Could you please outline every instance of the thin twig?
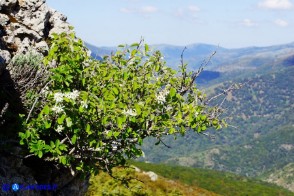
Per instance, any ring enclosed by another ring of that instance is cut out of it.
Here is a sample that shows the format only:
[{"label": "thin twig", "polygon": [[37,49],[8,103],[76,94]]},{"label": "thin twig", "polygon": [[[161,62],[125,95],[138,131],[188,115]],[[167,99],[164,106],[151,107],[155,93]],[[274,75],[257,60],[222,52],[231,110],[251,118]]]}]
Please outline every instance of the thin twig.
[{"label": "thin twig", "polygon": [[[30,117],[32,112],[35,107],[35,106],[38,101],[40,97],[39,95],[35,100],[32,107],[31,108],[27,117],[26,122],[27,123]],[[47,82],[43,88],[41,89],[39,93],[49,85],[52,81],[48,81],[50,82]]]}]

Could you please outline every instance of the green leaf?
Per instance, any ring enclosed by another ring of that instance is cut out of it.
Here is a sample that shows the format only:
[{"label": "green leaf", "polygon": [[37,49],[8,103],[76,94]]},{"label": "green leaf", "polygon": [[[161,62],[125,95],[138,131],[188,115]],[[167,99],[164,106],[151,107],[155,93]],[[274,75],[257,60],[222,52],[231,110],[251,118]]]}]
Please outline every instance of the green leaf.
[{"label": "green leaf", "polygon": [[54,148],[55,146],[54,142],[52,141],[50,141],[50,144],[51,148]]},{"label": "green leaf", "polygon": [[148,52],[149,51],[149,47],[146,43],[145,45],[145,52]]},{"label": "green leaf", "polygon": [[115,99],[114,95],[112,93],[108,93],[107,97],[106,98],[107,100],[112,101]]},{"label": "green leaf", "polygon": [[122,127],[123,119],[121,117],[117,117],[116,120],[118,128],[122,129]]},{"label": "green leaf", "polygon": [[204,124],[201,129],[203,131],[205,131],[207,128]]},{"label": "green leaf", "polygon": [[67,117],[66,120],[67,127],[71,127],[72,125],[72,121],[70,117]]},{"label": "green leaf", "polygon": [[130,46],[133,47],[138,47],[139,45],[139,43],[134,43]]},{"label": "green leaf", "polygon": [[160,144],[160,140],[157,140],[159,141],[155,143],[155,145],[159,145]]},{"label": "green leaf", "polygon": [[57,119],[58,124],[63,124],[64,120],[66,117],[66,115],[64,113],[62,116]]},{"label": "green leaf", "polygon": [[218,121],[217,120],[213,120],[212,124],[215,126],[218,125]]},{"label": "green leaf", "polygon": [[114,132],[113,135],[116,139],[120,134],[120,132]]},{"label": "green leaf", "polygon": [[44,114],[48,115],[50,110],[49,106],[47,105],[45,105],[43,109]]},{"label": "green leaf", "polygon": [[64,165],[66,165],[67,162],[66,157],[62,156],[60,158],[60,162]]},{"label": "green leaf", "polygon": [[56,149],[58,146],[59,148],[60,142],[60,140],[58,138],[55,142]]},{"label": "green leaf", "polygon": [[170,134],[174,134],[175,132],[175,128],[171,128],[169,131]]},{"label": "green leaf", "polygon": [[79,108],[79,112],[82,113],[84,111],[84,107],[80,106]]},{"label": "green leaf", "polygon": [[25,138],[29,138],[31,136],[31,132],[28,130],[26,130],[25,134]]},{"label": "green leaf", "polygon": [[91,129],[90,131],[91,128],[89,124],[87,124],[86,127],[86,133],[89,135],[93,134],[92,133]]},{"label": "green leaf", "polygon": [[176,89],[175,88],[171,88],[170,91],[170,96],[173,97],[176,95]]},{"label": "green leaf", "polygon": [[71,137],[71,141],[74,145],[75,144],[77,139],[77,135],[73,135],[72,139]]},{"label": "green leaf", "polygon": [[139,116],[141,114],[141,110],[140,105],[136,104],[135,105],[136,112]]},{"label": "green leaf", "polygon": [[118,95],[119,92],[117,88],[115,87],[112,88],[112,89],[115,95]]},{"label": "green leaf", "polygon": [[123,74],[123,79],[126,80],[127,80],[128,76],[128,74],[129,73],[125,72]]},{"label": "green leaf", "polygon": [[48,129],[51,127],[51,122],[45,121],[45,128]]},{"label": "green leaf", "polygon": [[113,133],[112,131],[108,131],[107,136],[108,137],[112,137]]},{"label": "green leaf", "polygon": [[202,121],[206,120],[208,118],[204,115],[200,115],[202,116],[200,117]]},{"label": "green leaf", "polygon": [[38,151],[38,157],[41,158],[42,158],[43,154],[43,152],[42,151]]}]

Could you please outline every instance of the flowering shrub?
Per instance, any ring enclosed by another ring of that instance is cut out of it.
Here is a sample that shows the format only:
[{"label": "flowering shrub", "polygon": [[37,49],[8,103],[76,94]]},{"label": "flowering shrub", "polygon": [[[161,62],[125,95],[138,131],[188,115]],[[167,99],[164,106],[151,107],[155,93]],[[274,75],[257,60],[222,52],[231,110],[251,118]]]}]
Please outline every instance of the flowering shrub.
[{"label": "flowering shrub", "polygon": [[120,46],[117,52],[113,55],[104,57],[102,61],[91,59],[81,40],[77,40],[74,35],[55,35],[51,43],[51,49],[44,62],[50,69],[50,79],[40,94],[42,104],[32,110],[24,124],[26,131],[20,133],[21,144],[27,145],[32,154],[71,168],[73,173],[78,170],[84,172],[96,172],[101,169],[110,172],[113,166],[125,164],[125,158],[133,158],[143,155],[140,147],[145,137],[156,137],[159,143],[163,135],[180,133],[184,135],[187,130],[198,132],[205,131],[208,127],[221,128],[223,122],[218,118],[219,114],[218,108],[208,107],[204,102],[206,96],[195,87],[193,73],[186,73],[186,65],[182,65],[179,73],[166,66],[160,51],[151,52],[148,46],[141,43],[128,46]]}]

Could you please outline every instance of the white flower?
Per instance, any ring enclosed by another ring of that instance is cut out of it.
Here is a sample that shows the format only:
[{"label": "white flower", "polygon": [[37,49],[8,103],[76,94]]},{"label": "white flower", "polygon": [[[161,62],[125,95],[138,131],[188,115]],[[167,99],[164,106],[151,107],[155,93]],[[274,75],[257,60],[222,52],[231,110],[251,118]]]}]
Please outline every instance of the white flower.
[{"label": "white flower", "polygon": [[160,94],[156,96],[156,99],[159,104],[164,104],[166,100],[164,95],[162,93],[158,93]]},{"label": "white flower", "polygon": [[118,150],[117,149],[117,146],[113,146],[112,149],[114,151]]},{"label": "white flower", "polygon": [[65,96],[69,99],[76,100],[76,99],[79,95],[79,91],[75,90],[72,92],[66,93]]},{"label": "white flower", "polygon": [[88,108],[88,106],[87,101],[81,101],[81,106],[86,109]]},{"label": "white flower", "polygon": [[123,114],[127,115],[128,116],[136,116],[137,114],[135,110],[129,109],[127,111],[125,110],[124,109]]},{"label": "white flower", "polygon": [[49,87],[47,85],[46,87],[42,89],[40,93],[46,95],[47,95],[49,91]]},{"label": "white flower", "polygon": [[58,125],[56,131],[56,132],[61,133],[64,129],[65,128],[61,125]]},{"label": "white flower", "polygon": [[54,101],[55,99],[56,103],[59,103],[63,101],[63,95],[64,97],[63,93],[59,92],[58,92],[54,94]]},{"label": "white flower", "polygon": [[58,106],[57,105],[53,106],[52,110],[56,113],[58,113],[56,114],[60,113],[64,111],[62,106]]},{"label": "white flower", "polygon": [[159,92],[159,93],[156,97],[157,102],[160,104],[162,104],[166,102],[166,97],[169,93],[169,91],[166,87],[163,91]]}]

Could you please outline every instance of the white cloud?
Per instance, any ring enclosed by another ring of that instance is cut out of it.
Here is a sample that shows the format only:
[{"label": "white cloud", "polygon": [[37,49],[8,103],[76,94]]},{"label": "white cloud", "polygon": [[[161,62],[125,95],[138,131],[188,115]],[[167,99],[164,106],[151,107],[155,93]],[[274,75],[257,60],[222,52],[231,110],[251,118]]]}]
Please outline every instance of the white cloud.
[{"label": "white cloud", "polygon": [[139,11],[140,13],[147,14],[154,13],[158,11],[158,8],[153,6],[146,6],[142,7]]},{"label": "white cloud", "polygon": [[279,10],[284,10],[293,8],[293,5],[291,1],[289,0],[264,0],[264,1],[259,3],[258,6],[262,8],[268,9]]},{"label": "white cloud", "polygon": [[145,7],[137,8],[120,8],[120,12],[129,14],[132,13],[142,14],[147,15],[145,14],[150,14],[154,13],[158,11],[158,8],[153,6],[143,6]]},{"label": "white cloud", "polygon": [[122,8],[121,7],[120,12],[125,13],[133,13],[134,11],[134,10],[127,8]]},{"label": "white cloud", "polygon": [[190,5],[186,7],[178,8],[179,9],[175,10],[174,15],[179,18],[181,19],[188,20],[192,20],[194,23],[196,19],[198,22],[198,13],[200,10],[200,8],[198,6],[194,5]]},{"label": "white cloud", "polygon": [[245,26],[250,27],[258,26],[259,25],[255,22],[249,19],[245,19],[240,23]]},{"label": "white cloud", "polygon": [[278,19],[274,21],[275,24],[279,26],[284,27],[288,26],[288,22],[284,20],[280,19]]},{"label": "white cloud", "polygon": [[199,7],[194,5],[190,5],[189,7],[188,5],[188,10],[192,12],[199,12],[200,10],[200,8]]}]

